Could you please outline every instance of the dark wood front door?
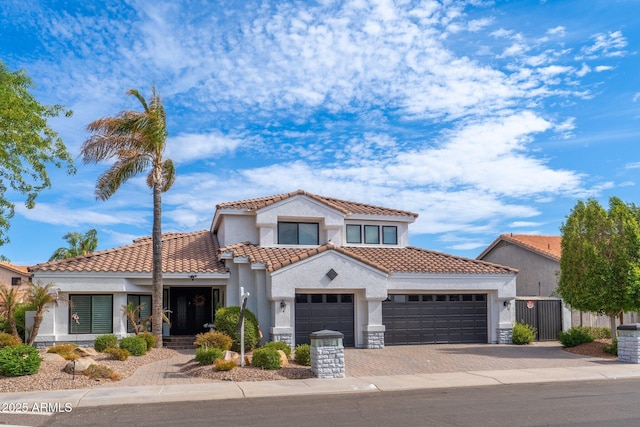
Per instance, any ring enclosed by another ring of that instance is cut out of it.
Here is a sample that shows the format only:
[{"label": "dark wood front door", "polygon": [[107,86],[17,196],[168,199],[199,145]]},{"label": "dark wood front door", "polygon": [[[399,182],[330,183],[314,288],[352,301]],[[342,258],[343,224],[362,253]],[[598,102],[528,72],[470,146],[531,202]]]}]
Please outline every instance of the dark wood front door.
[{"label": "dark wood front door", "polygon": [[171,319],[172,323],[170,331],[170,335],[193,335],[208,331],[204,324],[213,323],[213,313],[212,288],[179,288],[173,287],[170,291],[170,299]]}]

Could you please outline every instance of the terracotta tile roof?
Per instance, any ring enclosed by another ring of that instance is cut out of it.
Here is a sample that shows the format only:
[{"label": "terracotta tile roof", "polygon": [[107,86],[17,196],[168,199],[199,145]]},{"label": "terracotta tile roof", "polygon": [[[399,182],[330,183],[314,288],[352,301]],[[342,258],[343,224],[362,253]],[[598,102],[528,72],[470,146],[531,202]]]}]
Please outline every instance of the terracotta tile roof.
[{"label": "terracotta tile roof", "polygon": [[299,195],[305,195],[320,202],[345,214],[385,215],[398,216],[410,216],[417,218],[419,214],[406,211],[382,207],[361,203],[316,195],[303,190],[299,190],[294,192],[258,198],[222,203],[216,206],[217,209],[242,209],[252,211],[258,210],[283,200]]},{"label": "terracotta tile roof", "polygon": [[[152,273],[152,240],[151,236],[135,239],[133,244],[63,260],[44,263],[31,267],[31,271],[99,272],[129,272]],[[163,272],[168,273],[224,273],[228,272],[223,262],[218,260],[217,255],[219,246],[216,237],[207,230],[188,233],[163,233]]]},{"label": "terracotta tile roof", "polygon": [[334,250],[387,273],[395,272],[416,273],[467,274],[512,274],[518,271],[514,269],[478,260],[464,258],[414,247],[398,248],[360,247],[339,247],[329,244],[313,248],[263,248],[250,243],[238,243],[220,249],[220,253],[230,253],[237,257],[248,257],[251,263],[264,263],[268,271],[274,271],[320,253],[330,250]]},{"label": "terracotta tile roof", "polygon": [[30,274],[27,266],[20,266],[5,262],[1,261],[0,262],[0,268],[4,268],[17,273],[19,274],[28,275]]},{"label": "terracotta tile roof", "polygon": [[478,258],[480,258],[488,252],[501,240],[512,243],[559,261],[561,257],[561,236],[530,235],[524,234],[510,234],[501,234]]}]

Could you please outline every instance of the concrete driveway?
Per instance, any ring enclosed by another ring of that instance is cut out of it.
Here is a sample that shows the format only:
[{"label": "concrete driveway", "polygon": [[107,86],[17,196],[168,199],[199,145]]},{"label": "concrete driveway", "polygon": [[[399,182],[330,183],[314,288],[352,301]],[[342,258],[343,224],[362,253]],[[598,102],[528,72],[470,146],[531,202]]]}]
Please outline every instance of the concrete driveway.
[{"label": "concrete driveway", "polygon": [[454,344],[399,346],[388,346],[381,350],[373,350],[349,348],[345,349],[346,376],[350,377],[398,375],[497,370],[529,369],[536,368],[558,368],[584,366],[595,366],[605,364],[618,364],[617,359],[594,358],[577,355],[564,351],[558,342],[542,342],[524,346],[484,344]]}]

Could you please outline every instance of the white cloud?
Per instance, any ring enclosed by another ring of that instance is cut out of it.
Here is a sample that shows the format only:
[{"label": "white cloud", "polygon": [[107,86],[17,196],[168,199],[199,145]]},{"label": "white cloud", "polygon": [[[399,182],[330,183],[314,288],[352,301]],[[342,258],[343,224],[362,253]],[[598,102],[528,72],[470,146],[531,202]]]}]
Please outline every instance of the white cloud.
[{"label": "white cloud", "polygon": [[546,34],[551,35],[564,36],[566,33],[566,28],[563,26],[557,26],[557,27],[547,30]]},{"label": "white cloud", "polygon": [[70,227],[85,226],[107,226],[121,224],[141,225],[147,223],[143,215],[136,213],[121,211],[111,214],[85,209],[72,208],[64,205],[57,205],[45,203],[39,203],[32,209],[27,209],[22,205],[16,205],[16,212],[30,220],[53,225],[62,225]]},{"label": "white cloud", "polygon": [[615,68],[616,67],[608,66],[596,66],[594,69],[595,72],[602,72],[611,70]]},{"label": "white cloud", "polygon": [[619,57],[625,55],[626,51],[623,50],[628,44],[626,39],[623,35],[621,31],[614,31],[616,32],[602,33],[595,34],[592,38],[594,41],[592,45],[588,46],[584,46],[581,50],[582,54],[589,58],[594,59],[600,56],[609,57]]},{"label": "white cloud", "polygon": [[167,157],[172,159],[177,163],[186,163],[210,158],[232,153],[243,142],[241,137],[231,137],[223,135],[219,133],[201,134],[184,133],[167,139]]}]

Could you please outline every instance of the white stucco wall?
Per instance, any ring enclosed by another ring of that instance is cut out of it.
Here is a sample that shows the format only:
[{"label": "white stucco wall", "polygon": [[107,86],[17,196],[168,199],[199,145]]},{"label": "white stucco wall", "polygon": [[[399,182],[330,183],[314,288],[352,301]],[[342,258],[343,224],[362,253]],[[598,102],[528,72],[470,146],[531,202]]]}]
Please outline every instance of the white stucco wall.
[{"label": "white stucco wall", "polygon": [[255,225],[255,215],[225,215],[221,217],[218,229],[217,235],[220,247],[222,247],[242,242],[250,242],[257,245],[260,241],[259,232]]}]

